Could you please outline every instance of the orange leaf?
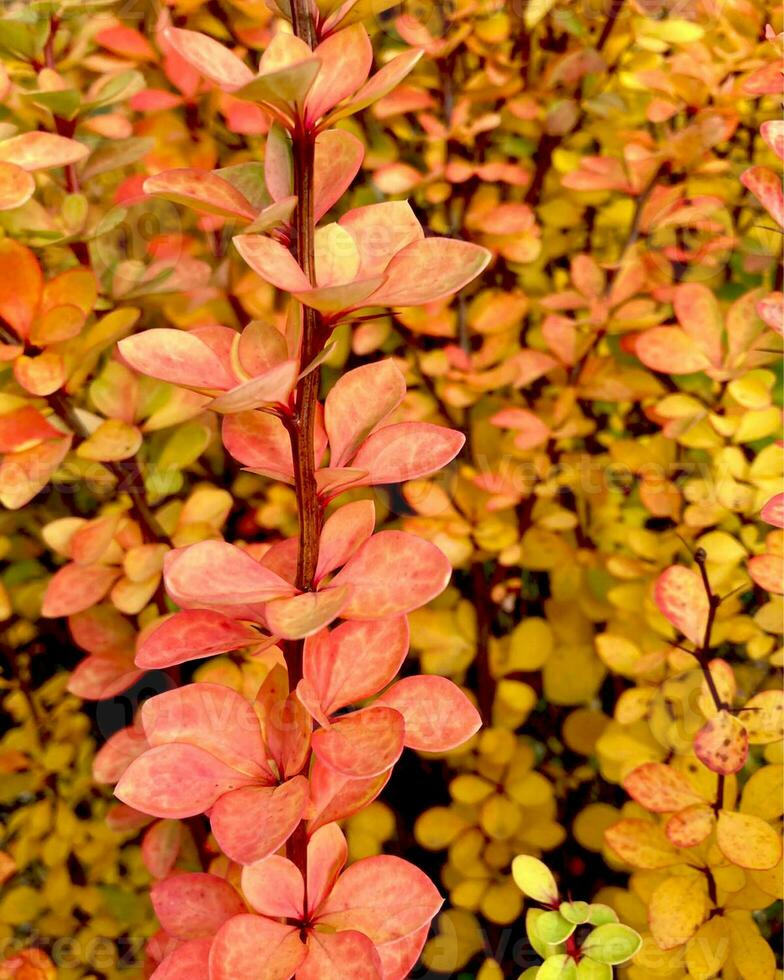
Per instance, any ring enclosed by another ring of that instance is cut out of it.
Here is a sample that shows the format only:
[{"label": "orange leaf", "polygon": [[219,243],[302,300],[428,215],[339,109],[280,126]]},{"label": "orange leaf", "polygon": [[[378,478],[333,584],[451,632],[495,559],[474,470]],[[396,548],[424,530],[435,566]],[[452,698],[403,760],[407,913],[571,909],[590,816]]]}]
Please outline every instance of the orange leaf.
[{"label": "orange leaf", "polygon": [[481,728],[481,717],[472,703],[459,687],[446,677],[419,675],[405,678],[392,685],[376,703],[388,705],[401,713],[405,721],[404,744],[408,747],[419,751],[434,752],[445,752],[460,746]]},{"label": "orange leaf", "polygon": [[260,603],[295,593],[295,588],[258,562],[249,554],[238,547],[222,541],[207,540],[188,547],[173,550],[167,553],[164,564],[164,573],[167,590],[179,605],[195,604],[214,607],[222,604],[239,607],[245,604]]},{"label": "orange leaf", "polygon": [[210,812],[210,820],[214,836],[223,852],[231,859],[241,864],[247,864],[264,859],[281,847],[292,834],[301,820],[308,798],[308,782],[303,776],[297,776],[276,787],[246,786],[220,796]]},{"label": "orange leaf", "polygon": [[423,872],[409,863],[393,856],[383,855],[361,860],[352,865],[341,875],[319,913],[319,923],[339,930],[356,928],[378,945],[396,941],[417,932],[430,922],[442,905],[442,900],[436,888]]},{"label": "orange leaf", "polygon": [[291,861],[279,855],[272,855],[262,860],[243,867],[241,881],[243,894],[250,905],[257,912],[270,918],[283,918],[302,919],[304,912],[304,880],[298,867]]},{"label": "orange leaf", "polygon": [[234,916],[245,912],[245,905],[237,892],[228,881],[213,874],[199,873],[178,874],[152,886],[151,897],[155,913],[163,929],[172,936],[180,940],[211,938],[224,923]]},{"label": "orange leaf", "polygon": [[674,865],[680,862],[680,856],[658,827],[649,821],[636,819],[625,819],[614,824],[605,831],[604,838],[609,847],[625,862],[635,868],[654,870]]},{"label": "orange leaf", "polygon": [[230,218],[237,218],[247,222],[255,220],[257,210],[232,184],[211,172],[183,169],[174,169],[146,178],[143,187],[145,193],[188,206],[207,213]]},{"label": "orange leaf", "polygon": [[120,574],[120,569],[111,566],[97,565],[81,566],[71,562],[57,571],[48,584],[42,607],[42,616],[49,618],[67,616],[87,609],[99,602],[108,592]]},{"label": "orange leaf", "polygon": [[700,344],[678,327],[662,326],[645,331],[637,337],[634,346],[635,353],[648,368],[667,374],[688,374],[704,370],[712,365],[710,360]]},{"label": "orange leaf", "polygon": [[451,576],[451,564],[444,554],[434,545],[414,535],[399,531],[383,531],[376,534],[357,552],[332,581],[331,587],[351,585],[352,590],[347,603],[342,610],[343,618],[380,619],[409,612],[424,605],[444,590]]},{"label": "orange leaf", "polygon": [[696,735],[694,742],[695,755],[710,769],[722,775],[730,775],[742,769],[748,756],[748,734],[740,721],[726,710],[722,710],[707,722]]},{"label": "orange leaf", "polygon": [[318,592],[306,592],[290,598],[282,598],[266,603],[264,610],[264,614],[268,629],[275,635],[288,639],[301,639],[312,635],[333,621],[345,608],[350,598],[351,590],[348,586],[337,585]]},{"label": "orange leaf", "polygon": [[390,974],[382,973],[382,963],[376,948],[369,938],[359,931],[347,930],[331,933],[313,930],[308,937],[308,956],[297,972],[298,980],[362,980],[381,980]]},{"label": "orange leaf", "polygon": [[438,425],[421,422],[406,422],[383,426],[364,441],[351,461],[351,466],[366,473],[356,485],[396,483],[428,476],[445,466],[457,456],[466,441],[463,433]]},{"label": "orange leaf", "polygon": [[43,278],[40,266],[33,252],[24,246],[7,237],[0,240],[0,316],[7,321],[21,339],[27,338],[43,294]]},{"label": "orange leaf", "polygon": [[207,35],[197,32],[167,26],[162,33],[163,39],[176,53],[201,74],[226,90],[231,91],[238,89],[252,81],[254,77],[253,72],[244,63],[225,47]]},{"label": "orange leaf", "polygon": [[186,685],[163,693],[147,700],[142,706],[141,715],[146,737],[151,747],[170,743],[194,745],[204,750],[227,765],[253,777],[254,781],[274,781],[266,763],[266,753],[262,742],[259,720],[251,704],[235,690],[219,684],[201,682]]},{"label": "orange leaf", "polygon": [[61,167],[79,162],[89,155],[89,147],[77,141],[63,136],[42,131],[29,131],[0,142],[0,161],[13,164],[27,171],[33,171]]},{"label": "orange leaf", "polygon": [[122,801],[140,811],[162,818],[181,819],[202,813],[211,808],[221,796],[254,781],[202,749],[184,743],[159,745],[150,749],[129,764],[115,788],[115,795]]},{"label": "orange leaf", "polygon": [[211,346],[193,332],[167,328],[155,328],[125,339],[118,344],[122,357],[137,371],[170,383],[204,389],[227,389],[237,384],[237,379],[229,372]]},{"label": "orange leaf", "polygon": [[324,576],[345,564],[350,558],[372,535],[375,525],[375,505],[371,500],[352,501],[339,508],[326,520],[320,536],[318,563],[316,573],[316,581],[320,581]]},{"label": "orange leaf", "polygon": [[336,32],[319,44],[314,54],[321,62],[319,71],[307,96],[305,118],[307,124],[313,124],[346,97],[353,95],[366,81],[372,64],[373,51],[367,31],[361,24],[355,24],[350,27]]},{"label": "orange leaf", "polygon": [[137,666],[146,669],[164,668],[199,658],[228,652],[246,647],[261,639],[258,633],[246,626],[222,614],[208,610],[186,610],[174,614],[155,626],[141,637],[136,656]]},{"label": "orange leaf", "polygon": [[358,367],[341,376],[330,391],[325,402],[325,425],[329,441],[332,467],[339,467],[348,462],[371,432],[396,409],[403,399],[406,389],[405,382],[400,369],[389,359]]},{"label": "orange leaf", "polygon": [[700,803],[688,807],[672,816],[666,824],[666,835],[672,843],[681,848],[687,848],[696,846],[703,842],[713,830],[716,820],[713,810],[708,804]]},{"label": "orange leaf", "polygon": [[[372,622],[345,622],[332,631],[323,631],[305,640],[303,674],[317,698],[324,713],[330,715],[344,707],[369,697],[381,690],[395,677],[408,651],[409,632],[406,616],[401,616]],[[357,651],[362,651],[361,657],[357,657]]]},{"label": "orange leaf", "polygon": [[740,178],[743,184],[758,200],[779,225],[784,229],[784,195],[780,176],[765,167],[755,166],[744,171]]},{"label": "orange leaf", "polygon": [[12,163],[0,162],[0,211],[12,210],[25,204],[32,196],[36,187],[35,179],[26,170]]},{"label": "orange leaf", "polygon": [[379,775],[392,767],[401,755],[404,735],[404,719],[400,713],[386,706],[375,705],[339,718],[327,729],[322,729],[314,733],[312,740],[313,751],[320,760],[338,772],[354,778],[366,778]]},{"label": "orange leaf", "polygon": [[391,769],[372,777],[364,778],[352,778],[319,761],[316,755],[310,773],[311,791],[311,804],[308,814],[311,832],[335,821],[347,818],[365,807],[379,795],[390,778]]},{"label": "orange leaf", "polygon": [[306,948],[300,939],[299,930],[293,926],[283,924],[255,915],[246,914],[237,916],[226,922],[215,937],[210,954],[209,965],[209,980],[237,980],[241,978],[263,976],[264,980],[289,980],[294,976],[306,955]]},{"label": "orange leaf", "polygon": [[623,786],[630,796],[649,811],[659,813],[673,813],[693,804],[705,802],[683,775],[664,763],[648,762],[637,767],[623,779]]}]

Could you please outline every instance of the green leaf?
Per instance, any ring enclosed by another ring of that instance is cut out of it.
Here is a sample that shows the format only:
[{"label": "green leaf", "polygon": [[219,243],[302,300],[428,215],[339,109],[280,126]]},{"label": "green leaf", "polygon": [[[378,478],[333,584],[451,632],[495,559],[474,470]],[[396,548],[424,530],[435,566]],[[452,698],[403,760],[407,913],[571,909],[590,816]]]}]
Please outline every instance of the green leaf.
[{"label": "green leaf", "polygon": [[537,922],[537,932],[542,941],[550,945],[556,945],[566,940],[572,933],[576,927],[574,923],[568,921],[557,911],[545,911]]},{"label": "green leaf", "polygon": [[591,903],[590,908],[588,922],[595,926],[602,925],[608,923],[614,923],[618,922],[618,917],[615,911],[609,906],[599,903]]},{"label": "green leaf", "polygon": [[272,200],[267,190],[264,173],[264,164],[250,161],[221,168],[216,170],[215,174],[232,185],[239,192],[259,211],[270,206]]},{"label": "green leaf", "polygon": [[527,910],[525,923],[527,936],[531,945],[537,954],[544,959],[553,954],[554,949],[546,944],[539,935],[538,928],[538,923],[545,910],[535,908],[531,908]]},{"label": "green leaf", "polygon": [[232,93],[235,98],[253,102],[269,104],[286,112],[291,104],[302,104],[319,71],[322,62],[316,58],[309,58],[279,70],[260,75],[238,90]]},{"label": "green leaf", "polygon": [[590,908],[589,904],[583,901],[575,902],[562,902],[559,908],[560,913],[567,921],[576,925],[582,924],[589,921]]},{"label": "green leaf", "polygon": [[577,976],[577,970],[575,962],[572,957],[565,954],[558,954],[553,956],[548,957],[545,961],[539,968],[536,980],[576,980]]},{"label": "green leaf", "polygon": [[173,436],[166,443],[157,462],[157,466],[162,470],[175,469],[180,470],[196,461],[208,446],[211,436],[210,431],[206,426],[193,422],[179,428]]},{"label": "green leaf", "polygon": [[134,69],[130,69],[108,78],[106,82],[102,84],[91,101],[85,104],[84,109],[104,107],[130,98],[146,87],[146,81],[142,73]]},{"label": "green leaf", "polygon": [[577,968],[577,980],[612,980],[613,974],[613,968],[608,964],[600,963],[586,956],[579,961]]},{"label": "green leaf", "polygon": [[72,120],[77,115],[81,105],[81,95],[76,89],[64,89],[63,90],[41,91],[32,91],[20,93],[21,97],[49,111],[66,120]]},{"label": "green leaf", "polygon": [[153,139],[141,137],[132,137],[127,139],[107,143],[92,153],[81,173],[82,178],[86,181],[98,175],[128,166],[136,162],[148,153],[155,146]]},{"label": "green leaf", "polygon": [[558,901],[558,889],[554,878],[552,874],[543,862],[529,855],[521,855],[514,858],[512,865],[512,871],[515,882],[520,890],[529,897],[545,905],[555,905]]},{"label": "green leaf", "polygon": [[621,964],[633,957],[639,950],[642,944],[641,938],[636,931],[627,926],[616,923],[607,923],[596,928],[587,936],[581,947],[582,953],[599,963],[614,965]]}]

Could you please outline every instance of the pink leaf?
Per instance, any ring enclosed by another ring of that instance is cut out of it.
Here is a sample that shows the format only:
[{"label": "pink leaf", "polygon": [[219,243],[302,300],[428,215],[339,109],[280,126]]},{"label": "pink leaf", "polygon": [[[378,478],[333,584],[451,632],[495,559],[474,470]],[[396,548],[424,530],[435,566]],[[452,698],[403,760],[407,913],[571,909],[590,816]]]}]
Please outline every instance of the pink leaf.
[{"label": "pink leaf", "polygon": [[361,932],[349,930],[332,933],[320,932],[313,930],[308,937],[308,956],[297,972],[297,980],[381,980],[386,975],[382,973],[381,961],[372,941]]},{"label": "pink leaf", "polygon": [[304,912],[304,883],[302,874],[293,862],[279,855],[272,855],[264,859],[243,867],[241,882],[243,894],[253,909],[260,914],[274,919],[283,918],[302,919]]},{"label": "pink leaf", "polygon": [[402,373],[392,360],[384,360],[359,367],[341,376],[328,394],[325,405],[325,424],[331,452],[330,466],[339,467],[347,463],[373,429],[398,407],[405,395],[406,387]]},{"label": "pink leaf", "polygon": [[252,81],[254,77],[253,72],[228,49],[213,39],[202,33],[170,27],[163,30],[163,38],[180,57],[199,71],[202,75],[228,91],[233,91]]},{"label": "pink leaf", "polygon": [[206,540],[190,546],[174,550],[165,555],[164,576],[168,592],[179,605],[200,604],[237,606],[268,601],[279,597],[293,595],[295,588],[255,560],[250,554],[235,546],[222,541]]},{"label": "pink leaf", "polygon": [[783,229],[784,227],[784,195],[780,176],[765,167],[756,166],[748,169],[741,174],[741,181],[744,185],[758,200],[766,210]]},{"label": "pink leaf", "polygon": [[442,899],[435,887],[424,873],[409,863],[393,856],[383,855],[361,860],[351,866],[342,874],[325,903],[319,916],[319,921],[338,930],[349,929],[359,930],[377,944],[392,942],[419,931],[430,922],[442,905]]},{"label": "pink leaf", "polygon": [[386,270],[386,281],[369,300],[369,305],[398,306],[417,306],[449,297],[457,292],[474,279],[488,266],[492,258],[492,253],[480,246],[460,240],[440,238],[428,238],[411,244],[395,255]]},{"label": "pink leaf", "polygon": [[344,564],[372,535],[375,525],[375,504],[368,500],[352,501],[337,509],[325,522],[320,538],[318,563],[316,573],[316,581],[320,581],[325,575]]},{"label": "pink leaf", "polygon": [[136,724],[119,730],[109,737],[97,752],[93,762],[93,777],[97,783],[113,784],[117,782],[132,761],[140,756],[149,746],[140,726]]},{"label": "pink leaf", "polygon": [[426,942],[430,929],[430,923],[426,923],[422,928],[399,939],[375,946],[381,961],[384,980],[404,980],[410,976],[418,961]]},{"label": "pink leaf", "polygon": [[635,344],[635,353],[645,365],[653,370],[668,374],[688,374],[704,370],[710,366],[711,362],[703,349],[693,338],[677,327],[663,326],[653,328],[644,332],[637,337]]},{"label": "pink leaf", "polygon": [[291,598],[280,599],[266,604],[264,611],[267,626],[273,634],[288,639],[300,639],[310,636],[330,623],[343,611],[352,591],[346,586],[330,587],[318,592],[306,592]]},{"label": "pink leaf", "polygon": [[130,764],[117,785],[115,793],[119,799],[138,810],[162,818],[182,819],[204,812],[214,805],[219,796],[254,781],[196,746],[181,744],[165,744],[150,749]]},{"label": "pink leaf", "polygon": [[760,512],[761,519],[772,526],[779,528],[784,528],[784,493],[780,493],[769,499]]},{"label": "pink leaf", "polygon": [[676,565],[668,568],[658,576],[654,589],[655,602],[663,616],[678,630],[696,645],[701,645],[704,641],[709,609],[709,603],[705,588],[698,574],[684,566]]},{"label": "pink leaf", "polygon": [[317,914],[323,902],[331,891],[347,861],[348,851],[346,838],[337,823],[331,823],[321,827],[313,832],[307,846],[307,871],[309,912]]},{"label": "pink leaf", "polygon": [[257,411],[250,411],[224,417],[221,435],[226,449],[239,463],[273,479],[278,479],[284,482],[293,482],[293,464],[289,437],[280,419],[268,414]]},{"label": "pink leaf", "polygon": [[441,426],[418,421],[385,426],[370,435],[359,448],[351,462],[351,467],[367,471],[367,477],[360,482],[371,484],[397,483],[430,475],[448,464],[461,450],[465,442],[463,433]]},{"label": "pink leaf", "polygon": [[384,706],[372,706],[337,719],[330,728],[317,731],[313,736],[312,743],[313,751],[320,760],[337,771],[354,778],[365,778],[375,776],[391,768],[400,756],[403,747],[404,721],[399,712]]},{"label": "pink leaf", "polygon": [[101,700],[112,697],[128,689],[143,675],[143,671],[134,669],[130,661],[119,659],[88,656],[73,671],[68,682],[68,691],[76,696],[86,700]]},{"label": "pink leaf", "polygon": [[195,980],[195,978],[208,976],[209,964],[209,958],[212,942],[212,938],[187,941],[164,959],[151,976],[150,980]]},{"label": "pink leaf", "polygon": [[154,911],[161,925],[166,932],[180,940],[211,938],[227,920],[246,911],[245,905],[236,890],[224,879],[213,874],[199,873],[177,874],[152,886],[151,895]]},{"label": "pink leaf", "polygon": [[288,980],[295,974],[306,955],[306,948],[300,939],[299,930],[293,926],[283,924],[255,915],[246,914],[237,916],[225,923],[214,939],[209,960],[209,980]]},{"label": "pink leaf", "polygon": [[466,741],[481,728],[481,718],[475,707],[462,691],[451,681],[443,677],[419,675],[402,679],[393,685],[376,703],[382,703],[397,710],[403,715],[405,723],[404,745],[417,751],[444,752],[453,749]]},{"label": "pink leaf", "polygon": [[266,755],[261,736],[260,723],[252,705],[234,689],[218,684],[202,682],[185,685],[151,698],[142,705],[141,714],[145,734],[151,747],[171,743],[187,743],[201,748],[222,762],[253,778],[272,778],[266,762]]},{"label": "pink leaf", "polygon": [[356,24],[333,34],[320,44],[315,52],[322,65],[308,94],[306,104],[306,121],[314,123],[345,98],[355,93],[367,80],[372,63],[373,51],[367,32],[361,24]]},{"label": "pink leaf", "polygon": [[336,576],[332,581],[331,586],[350,585],[354,588],[347,604],[342,611],[343,617],[349,619],[381,619],[411,611],[424,605],[444,590],[451,576],[451,564],[444,554],[434,545],[414,535],[399,531],[382,531],[372,537]]},{"label": "pink leaf", "polygon": [[240,649],[258,642],[261,638],[256,631],[222,614],[208,610],[186,610],[174,614],[156,625],[140,639],[136,657],[137,665],[145,669],[164,668],[192,660]]},{"label": "pink leaf", "polygon": [[[354,135],[344,130],[330,129],[317,136],[315,146],[314,177],[314,218],[317,222],[343,195],[353,181],[360,168],[365,152],[364,144]],[[290,194],[290,184],[285,195]]]},{"label": "pink leaf", "polygon": [[394,256],[406,247],[424,239],[422,227],[410,205],[404,201],[388,201],[349,210],[339,221],[340,226],[349,233],[356,243],[361,257],[359,272],[361,278],[384,275]]},{"label": "pink leaf", "polygon": [[308,812],[309,826],[311,831],[352,815],[365,807],[379,795],[390,778],[391,769],[376,776],[365,778],[351,778],[324,764],[316,757],[313,763],[310,776],[311,788],[311,805]]},{"label": "pink leaf", "polygon": [[146,832],[142,841],[141,848],[142,858],[147,869],[155,878],[162,879],[167,877],[174,867],[180,852],[183,839],[184,826],[179,821],[167,820],[158,820]]},{"label": "pink leaf", "polygon": [[205,389],[225,389],[234,386],[237,382],[224,366],[221,360],[207,343],[194,333],[179,329],[155,328],[119,341],[119,349],[124,359],[139,372],[170,383]]},{"label": "pink leaf", "polygon": [[100,602],[108,592],[120,574],[120,568],[102,565],[93,565],[81,566],[74,563],[69,563],[57,571],[48,584],[42,607],[42,616],[49,618],[67,616],[81,612]]},{"label": "pink leaf", "polygon": [[286,292],[298,292],[310,289],[311,284],[289,250],[278,242],[262,235],[240,235],[233,239],[238,252],[255,273],[267,282]]},{"label": "pink leaf", "polygon": [[372,622],[346,622],[331,631],[324,631],[308,639],[305,644],[303,671],[304,677],[310,684],[324,712],[329,715],[348,705],[369,697],[386,687],[398,672],[407,654],[409,639],[408,623],[405,615]]},{"label": "pink leaf", "polygon": [[296,776],[276,788],[248,786],[220,797],[213,808],[210,817],[212,829],[218,844],[228,857],[241,864],[250,864],[268,857],[286,842],[301,820],[308,798],[308,782],[303,776]]},{"label": "pink leaf", "polygon": [[296,383],[299,366],[297,360],[286,360],[271,368],[266,372],[239,385],[219,396],[207,405],[209,409],[224,414],[244,412],[255,409],[266,404],[287,404],[291,393]]},{"label": "pink leaf", "polygon": [[257,210],[232,184],[211,172],[185,169],[175,169],[149,177],[144,182],[143,189],[146,194],[189,206],[207,213],[232,218],[239,218],[246,222],[255,220]]}]

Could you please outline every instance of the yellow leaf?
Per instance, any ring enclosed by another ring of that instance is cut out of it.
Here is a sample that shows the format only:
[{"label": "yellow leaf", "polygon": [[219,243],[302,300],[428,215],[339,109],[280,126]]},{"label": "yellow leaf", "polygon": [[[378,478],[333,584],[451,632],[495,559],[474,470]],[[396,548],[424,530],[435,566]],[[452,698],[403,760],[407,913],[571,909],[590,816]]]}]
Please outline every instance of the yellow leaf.
[{"label": "yellow leaf", "polygon": [[530,30],[535,27],[549,12],[555,4],[555,0],[529,0],[524,9],[524,19],[525,27]]},{"label": "yellow leaf", "polygon": [[701,874],[689,873],[668,878],[657,887],[651,896],[648,915],[651,932],[658,946],[662,949],[672,949],[685,943],[693,936],[705,918],[707,911],[707,889],[705,877]]},{"label": "yellow leaf", "polygon": [[774,866],[780,859],[782,852],[781,841],[776,831],[764,820],[750,814],[723,810],[719,815],[716,832],[716,840],[721,851],[728,860],[742,868],[763,870]]},{"label": "yellow leaf", "polygon": [[708,980],[719,973],[727,958],[730,948],[730,932],[726,922],[720,915],[710,919],[701,926],[687,944],[685,956],[686,966],[690,976],[697,980]]}]

